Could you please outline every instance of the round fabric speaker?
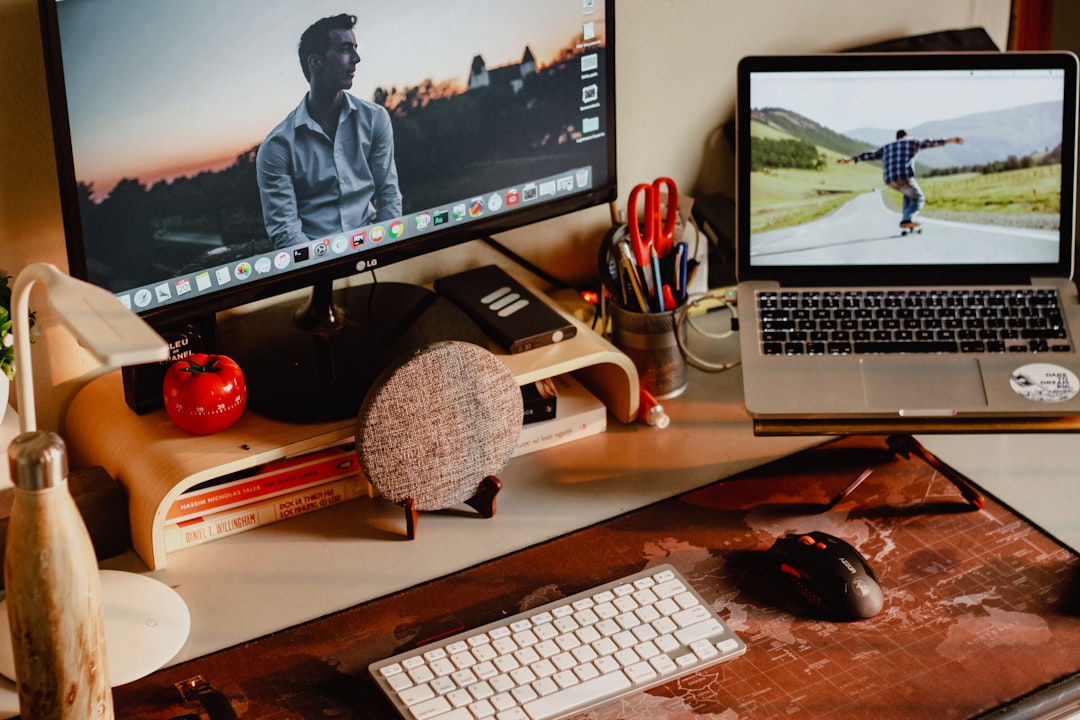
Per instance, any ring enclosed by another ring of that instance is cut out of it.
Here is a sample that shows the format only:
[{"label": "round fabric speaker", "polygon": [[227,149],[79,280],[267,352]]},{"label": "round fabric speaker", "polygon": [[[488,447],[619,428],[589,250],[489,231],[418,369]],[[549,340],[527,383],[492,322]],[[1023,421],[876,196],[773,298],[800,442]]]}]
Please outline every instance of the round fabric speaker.
[{"label": "round fabric speaker", "polygon": [[399,503],[410,501],[415,510],[439,510],[467,501],[477,494],[485,480],[503,470],[519,440],[524,415],[521,391],[506,365],[488,350],[471,343],[450,341],[436,343],[420,348],[386,370],[369,391],[359,411],[356,430],[356,446],[361,467],[373,487],[386,499]]}]

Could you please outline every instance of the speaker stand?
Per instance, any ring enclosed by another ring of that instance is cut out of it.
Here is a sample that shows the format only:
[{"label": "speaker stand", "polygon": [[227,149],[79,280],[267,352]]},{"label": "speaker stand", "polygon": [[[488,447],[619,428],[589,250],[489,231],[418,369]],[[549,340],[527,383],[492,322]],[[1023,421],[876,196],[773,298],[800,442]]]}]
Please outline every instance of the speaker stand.
[{"label": "speaker stand", "polygon": [[[503,487],[501,482],[496,476],[487,476],[481,482],[475,494],[464,503],[476,510],[482,518],[489,519],[495,515],[496,509],[496,497]],[[419,518],[419,513],[412,498],[406,498],[401,504],[405,511],[407,540],[413,540],[416,536],[416,529]]]}]

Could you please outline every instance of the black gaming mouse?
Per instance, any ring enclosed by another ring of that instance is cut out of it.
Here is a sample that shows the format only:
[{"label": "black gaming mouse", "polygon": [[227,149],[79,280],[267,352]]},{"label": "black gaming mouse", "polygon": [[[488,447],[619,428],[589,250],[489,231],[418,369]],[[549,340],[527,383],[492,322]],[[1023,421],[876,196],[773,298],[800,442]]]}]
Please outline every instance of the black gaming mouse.
[{"label": "black gaming mouse", "polygon": [[843,619],[864,619],[876,615],[883,607],[884,597],[874,572],[856,549],[843,540],[828,533],[816,532],[789,534],[777,540],[770,551],[779,572],[810,606],[831,616]]}]

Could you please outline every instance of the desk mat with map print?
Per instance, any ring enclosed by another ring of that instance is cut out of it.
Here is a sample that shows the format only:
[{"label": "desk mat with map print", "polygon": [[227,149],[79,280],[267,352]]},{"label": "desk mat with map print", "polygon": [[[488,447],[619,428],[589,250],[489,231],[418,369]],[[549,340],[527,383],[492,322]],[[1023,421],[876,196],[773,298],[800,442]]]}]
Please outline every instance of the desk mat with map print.
[{"label": "desk mat with map print", "polygon": [[[1073,696],[1080,664],[1080,598],[1074,589],[1079,557],[992,497],[976,512],[938,472],[919,459],[894,458],[881,465],[857,490],[831,510],[821,512],[826,503],[880,455],[885,438],[842,439],[689,493],[420,586],[285,631],[169,668],[115,690],[117,718],[206,718],[198,702],[183,703],[173,685],[198,674],[229,698],[240,719],[374,719],[398,717],[367,675],[368,664],[449,630],[471,628],[652,565],[668,562],[679,568],[749,646],[745,655],[578,715],[582,720],[722,720],[782,718],[903,718],[1032,717],[1032,707]],[[814,530],[825,531],[852,542],[876,569],[887,599],[883,611],[869,620],[835,623],[814,617],[761,572],[761,555],[779,535]]]}]

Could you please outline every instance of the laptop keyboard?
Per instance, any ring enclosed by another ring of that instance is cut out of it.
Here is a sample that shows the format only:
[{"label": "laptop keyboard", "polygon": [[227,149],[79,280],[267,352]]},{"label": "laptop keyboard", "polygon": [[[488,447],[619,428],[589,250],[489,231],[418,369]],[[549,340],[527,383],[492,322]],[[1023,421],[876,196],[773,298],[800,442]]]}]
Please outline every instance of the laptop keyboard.
[{"label": "laptop keyboard", "polygon": [[760,348],[765,355],[932,353],[1025,353],[1068,352],[1072,350],[1056,293],[1053,289],[1008,288],[945,290],[821,290],[759,291],[756,297],[759,320]]}]

